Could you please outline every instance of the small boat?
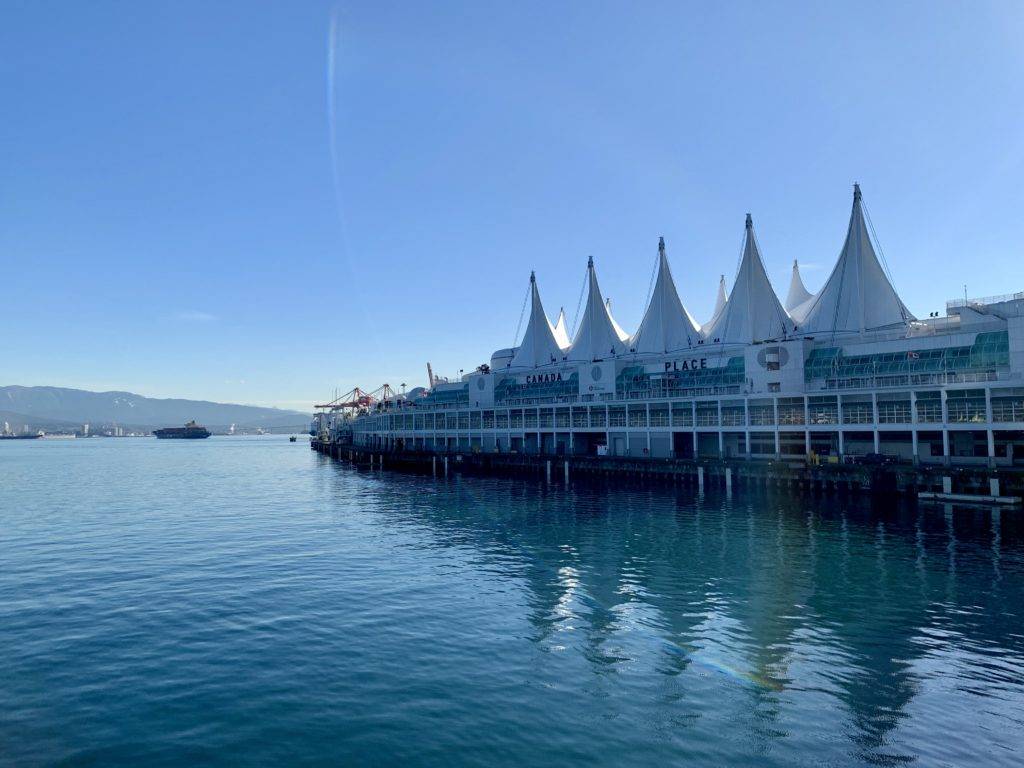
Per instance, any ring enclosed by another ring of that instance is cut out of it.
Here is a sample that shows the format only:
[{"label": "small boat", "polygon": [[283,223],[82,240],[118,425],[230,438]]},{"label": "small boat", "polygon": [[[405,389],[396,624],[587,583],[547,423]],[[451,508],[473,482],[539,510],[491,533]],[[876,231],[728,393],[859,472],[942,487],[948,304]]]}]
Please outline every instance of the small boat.
[{"label": "small boat", "polygon": [[289,437],[289,442],[295,443],[296,441],[297,443],[297,436],[292,435],[292,436]]}]

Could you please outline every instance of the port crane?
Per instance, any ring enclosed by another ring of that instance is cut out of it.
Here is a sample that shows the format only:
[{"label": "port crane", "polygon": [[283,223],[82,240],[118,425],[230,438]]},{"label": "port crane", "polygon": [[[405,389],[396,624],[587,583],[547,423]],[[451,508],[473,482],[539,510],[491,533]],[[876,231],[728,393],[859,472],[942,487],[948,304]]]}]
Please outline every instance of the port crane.
[{"label": "port crane", "polygon": [[354,410],[367,409],[376,404],[396,397],[396,391],[387,383],[386,383],[371,392],[367,392],[357,387],[327,403],[314,405],[314,409],[321,411],[327,411],[331,412],[350,409]]}]

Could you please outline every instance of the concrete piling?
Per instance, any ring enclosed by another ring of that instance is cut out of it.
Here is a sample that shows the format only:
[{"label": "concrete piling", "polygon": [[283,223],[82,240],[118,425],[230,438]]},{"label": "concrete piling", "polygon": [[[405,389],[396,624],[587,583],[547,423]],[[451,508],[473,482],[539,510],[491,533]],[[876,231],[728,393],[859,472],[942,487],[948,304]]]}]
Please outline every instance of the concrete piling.
[{"label": "concrete piling", "polygon": [[[906,465],[871,467],[844,464],[826,467],[808,467],[764,461],[733,462],[717,461],[707,464],[693,460],[658,461],[624,457],[562,456],[474,452],[460,456],[459,470],[471,474],[512,474],[537,476],[540,471],[548,483],[553,485],[556,463],[561,463],[562,478],[567,485],[575,472],[576,479],[592,477],[666,483],[698,488],[703,494],[706,480],[728,492],[736,491],[738,483],[775,492],[789,489],[814,495],[849,494],[881,488],[900,494],[914,494],[925,491],[952,493],[955,485],[966,493],[996,496],[1022,496],[1024,473],[1013,467],[994,470],[978,466],[958,468],[955,483],[952,471]],[[425,474],[428,469],[433,477],[449,476],[451,456],[426,450],[386,450],[390,470],[417,469]],[[350,460],[353,465],[383,470],[385,450],[313,440],[310,448],[328,457]]]}]

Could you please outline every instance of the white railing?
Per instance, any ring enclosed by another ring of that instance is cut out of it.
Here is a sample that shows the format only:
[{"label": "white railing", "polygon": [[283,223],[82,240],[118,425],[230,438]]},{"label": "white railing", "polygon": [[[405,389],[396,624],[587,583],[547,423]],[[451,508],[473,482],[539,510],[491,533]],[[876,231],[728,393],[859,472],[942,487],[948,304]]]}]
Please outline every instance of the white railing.
[{"label": "white railing", "polygon": [[987,305],[1019,300],[1024,300],[1024,292],[1018,292],[1016,293],[974,298],[947,300],[946,305],[947,309],[963,307],[983,307]]}]

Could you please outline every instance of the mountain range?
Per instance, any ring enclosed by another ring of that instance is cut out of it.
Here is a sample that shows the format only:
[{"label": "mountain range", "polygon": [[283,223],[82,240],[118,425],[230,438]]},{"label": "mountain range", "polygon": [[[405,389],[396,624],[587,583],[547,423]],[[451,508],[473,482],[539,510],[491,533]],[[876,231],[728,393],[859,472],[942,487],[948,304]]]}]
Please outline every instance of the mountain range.
[{"label": "mountain range", "polygon": [[113,425],[146,430],[167,426],[179,426],[192,419],[216,432],[225,431],[233,424],[239,429],[261,428],[266,430],[291,431],[306,428],[310,419],[309,414],[273,408],[182,399],[163,399],[151,398],[128,392],[94,392],[69,388],[47,387],[3,386],[0,390],[0,416],[13,424],[21,422],[30,429],[51,429],[57,426],[90,424],[96,428]]}]

